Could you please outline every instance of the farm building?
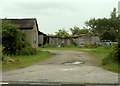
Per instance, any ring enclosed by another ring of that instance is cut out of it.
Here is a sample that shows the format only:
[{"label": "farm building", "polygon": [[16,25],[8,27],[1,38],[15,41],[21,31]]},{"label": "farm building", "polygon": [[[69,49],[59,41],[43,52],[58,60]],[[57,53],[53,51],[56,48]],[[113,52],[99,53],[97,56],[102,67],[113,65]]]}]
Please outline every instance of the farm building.
[{"label": "farm building", "polygon": [[92,36],[85,34],[81,34],[83,35],[77,35],[71,36],[64,38],[60,38],[53,36],[49,36],[49,44],[60,45],[74,45],[79,46],[84,45],[89,43],[94,44],[100,44],[100,38],[96,36]]},{"label": "farm building", "polygon": [[[26,40],[31,44],[33,48],[37,48],[38,46],[38,26],[36,18],[29,18],[25,19],[5,19],[7,20],[11,23],[17,25],[18,27],[25,35]],[[4,20],[4,19],[3,18],[3,20]]]},{"label": "farm building", "polygon": [[58,45],[56,46],[61,45],[70,45],[70,38],[65,37],[67,38],[62,38],[54,36],[48,36],[49,38],[49,42],[47,43],[54,45]]},{"label": "farm building", "polygon": [[96,36],[93,36],[85,34],[80,34],[82,35],[78,35],[72,36],[70,37],[75,44],[79,46],[81,45],[90,44],[88,43],[95,44],[99,44],[100,42],[100,38]]},{"label": "farm building", "polygon": [[26,19],[7,19],[9,22],[14,24],[18,26],[18,27],[25,35],[26,40],[31,44],[33,48],[37,48],[38,46],[39,44],[39,46],[47,44],[52,44],[57,46],[60,45],[73,45],[80,46],[88,43],[99,44],[100,42],[100,38],[96,36],[91,36],[86,34],[76,35],[70,36],[65,38],[61,38],[54,36],[48,36],[42,32],[40,31],[39,30],[36,18],[28,18]]},{"label": "farm building", "polygon": [[49,40],[47,35],[42,32],[38,31],[38,45],[40,46],[48,43],[48,39]]}]

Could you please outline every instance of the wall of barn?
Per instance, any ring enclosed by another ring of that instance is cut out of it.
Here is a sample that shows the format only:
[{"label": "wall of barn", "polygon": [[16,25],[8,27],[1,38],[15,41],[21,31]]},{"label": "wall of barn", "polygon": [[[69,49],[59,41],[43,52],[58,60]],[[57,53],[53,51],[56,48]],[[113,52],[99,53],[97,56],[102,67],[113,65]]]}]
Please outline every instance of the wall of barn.
[{"label": "wall of barn", "polygon": [[62,44],[61,43],[61,39],[56,37],[49,37],[49,44],[58,45]]},{"label": "wall of barn", "polygon": [[31,44],[33,48],[37,48],[38,46],[38,34],[37,27],[38,26],[34,25],[33,29],[26,29],[21,31],[25,34],[25,36],[26,40]]},{"label": "wall of barn", "polygon": [[100,44],[100,38],[96,36],[92,36],[91,39],[92,42],[98,44]]},{"label": "wall of barn", "polygon": [[89,43],[94,43],[99,44],[100,42],[100,38],[99,37],[91,36],[80,36],[82,37],[68,38],[59,38],[55,37],[54,39],[54,37],[50,37],[49,40],[49,44],[59,45],[63,44],[61,45],[71,45],[76,44],[74,45],[79,46]]},{"label": "wall of barn", "polygon": [[38,35],[38,43],[39,45],[43,45],[44,37],[44,35],[40,34],[42,35]]},{"label": "wall of barn", "polygon": [[35,23],[33,27],[33,47],[36,48],[38,47],[38,28],[36,24],[36,22],[33,23]]},{"label": "wall of barn", "polygon": [[32,46],[33,42],[33,38],[32,40],[33,36],[32,38],[33,31],[29,29],[25,29],[27,30],[22,30],[23,34],[24,33],[26,41],[28,41]]}]

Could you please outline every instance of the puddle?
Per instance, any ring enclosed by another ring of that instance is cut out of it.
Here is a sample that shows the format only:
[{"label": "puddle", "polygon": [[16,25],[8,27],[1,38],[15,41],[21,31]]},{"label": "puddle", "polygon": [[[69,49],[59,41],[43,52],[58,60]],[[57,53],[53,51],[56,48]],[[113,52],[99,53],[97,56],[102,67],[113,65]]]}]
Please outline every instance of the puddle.
[{"label": "puddle", "polygon": [[86,62],[79,61],[76,61],[72,62],[65,62],[62,64],[74,64],[72,65],[84,64]]},{"label": "puddle", "polygon": [[72,62],[72,64],[84,64],[84,62],[76,61],[77,62]]}]

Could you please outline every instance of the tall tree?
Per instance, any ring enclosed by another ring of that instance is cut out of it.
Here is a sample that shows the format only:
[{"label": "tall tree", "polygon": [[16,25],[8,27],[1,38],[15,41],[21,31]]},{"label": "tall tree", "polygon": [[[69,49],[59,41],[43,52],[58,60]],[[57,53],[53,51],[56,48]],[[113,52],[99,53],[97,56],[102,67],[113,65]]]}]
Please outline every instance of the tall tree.
[{"label": "tall tree", "polygon": [[72,34],[73,35],[77,35],[84,34],[88,34],[89,32],[89,30],[85,28],[81,29],[79,27],[75,26],[72,28],[70,28],[70,30]]},{"label": "tall tree", "polygon": [[69,33],[64,29],[59,29],[56,33],[55,31],[55,36],[58,37],[65,38],[63,37],[68,37],[69,35]]},{"label": "tall tree", "polygon": [[116,19],[117,17],[117,13],[116,8],[113,8],[113,11],[111,13],[111,19]]},{"label": "tall tree", "polygon": [[112,41],[116,41],[118,36],[118,30],[120,25],[117,14],[116,9],[115,7],[111,13],[111,17],[109,18],[104,18],[94,19],[96,18],[90,19],[90,20],[85,22],[86,26],[93,32],[93,35],[97,35],[102,39],[106,39],[107,40],[108,39]]},{"label": "tall tree", "polygon": [[76,26],[72,27],[74,28],[70,28],[70,30],[73,36],[74,35],[79,35],[79,32],[80,28]]},{"label": "tall tree", "polygon": [[96,30],[96,19],[94,18],[92,19],[91,19],[85,22],[85,24],[88,28],[89,29],[91,34],[93,35],[97,35]]}]

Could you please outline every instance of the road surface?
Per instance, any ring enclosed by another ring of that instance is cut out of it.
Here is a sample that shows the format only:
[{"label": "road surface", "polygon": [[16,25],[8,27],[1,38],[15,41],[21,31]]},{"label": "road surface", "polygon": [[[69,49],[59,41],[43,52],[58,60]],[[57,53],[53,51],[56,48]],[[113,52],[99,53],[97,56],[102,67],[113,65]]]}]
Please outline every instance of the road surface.
[{"label": "road surface", "polygon": [[[118,74],[113,72],[108,71],[100,67],[96,66],[96,64],[100,62],[99,59],[97,59],[93,57],[91,57],[88,53],[84,52],[77,51],[63,50],[50,50],[50,52],[54,52],[55,54],[53,57],[47,60],[41,62],[37,64],[24,68],[10,71],[6,72],[4,72],[2,76],[3,76],[3,81],[19,81],[40,82],[60,82],[79,83],[83,84],[88,83],[100,83],[98,84],[105,83],[110,83],[108,84],[118,83]],[[67,62],[74,62],[77,61],[84,62],[84,64],[70,64]],[[64,64],[64,63],[68,63],[69,64]]]}]

